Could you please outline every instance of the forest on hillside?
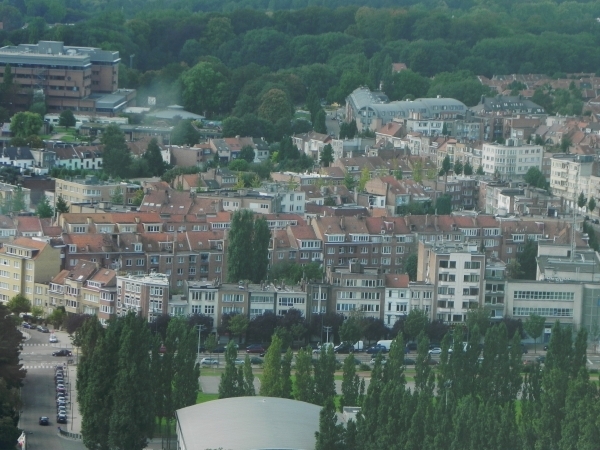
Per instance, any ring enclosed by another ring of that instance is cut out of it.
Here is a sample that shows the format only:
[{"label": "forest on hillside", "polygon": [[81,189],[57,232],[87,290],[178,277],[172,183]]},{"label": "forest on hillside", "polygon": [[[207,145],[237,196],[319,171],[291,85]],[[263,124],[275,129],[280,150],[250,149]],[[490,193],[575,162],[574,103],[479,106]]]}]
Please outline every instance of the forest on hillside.
[{"label": "forest on hillside", "polygon": [[[120,51],[121,59],[119,87],[139,89],[138,104],[145,105],[146,96],[156,96],[159,105],[181,103],[189,110],[217,119],[249,116],[246,129],[257,129],[255,117],[272,122],[292,117],[295,108],[303,107],[309,95],[339,103],[358,86],[365,85],[373,89],[382,86],[392,100],[440,95],[457,98],[469,105],[476,104],[482,94],[489,94],[488,89],[480,84],[475,75],[522,73],[542,73],[557,77],[570,73],[599,71],[600,64],[600,2],[504,1],[470,1],[425,2],[377,0],[364,7],[356,1],[254,0],[219,2],[212,0],[150,1],[8,0],[0,5],[0,17],[4,25],[0,38],[3,44],[34,43],[41,39],[63,41],[67,45],[93,46]],[[392,75],[391,62],[404,62],[410,70]],[[259,129],[251,134],[261,136]]]}]

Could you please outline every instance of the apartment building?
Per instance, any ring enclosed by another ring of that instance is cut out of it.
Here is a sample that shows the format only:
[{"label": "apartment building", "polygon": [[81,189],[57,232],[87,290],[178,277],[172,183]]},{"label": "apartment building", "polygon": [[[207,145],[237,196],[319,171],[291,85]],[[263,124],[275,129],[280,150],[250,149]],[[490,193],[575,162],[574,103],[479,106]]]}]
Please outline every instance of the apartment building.
[{"label": "apartment building", "polygon": [[[48,283],[60,271],[62,259],[60,249],[54,247],[47,241],[21,237],[17,237],[13,241],[5,243],[0,250],[0,301],[6,302],[16,295],[20,293],[31,299],[36,289],[36,284]],[[45,306],[40,300],[40,304],[34,304],[34,306]]]},{"label": "apartment building", "polygon": [[279,200],[278,204],[279,210],[274,212],[281,213],[293,213],[303,215],[305,212],[306,194],[303,190],[297,189],[295,185],[290,186],[290,183],[279,183],[267,182],[261,187],[256,189],[257,192],[271,196],[278,196]]},{"label": "apartment building", "polygon": [[529,169],[535,167],[542,171],[543,150],[542,146],[524,144],[520,140],[511,138],[506,141],[506,144],[484,143],[482,147],[482,167],[486,175],[497,176],[503,179],[509,179],[513,180],[522,179]]},{"label": "apartment building", "polygon": [[[25,206],[24,211],[29,211],[31,206],[31,189],[4,183],[0,183],[0,204],[7,209],[11,211],[21,202]],[[19,212],[18,210],[13,212]]]},{"label": "apartment building", "polygon": [[405,317],[410,312],[410,307],[411,291],[409,287],[409,278],[407,274],[389,274],[385,276],[385,293],[383,317],[385,325],[391,328],[395,322]]},{"label": "apartment building", "polygon": [[489,309],[491,318],[497,319],[502,318],[506,314],[505,307],[506,300],[505,296],[506,288],[506,264],[502,261],[495,258],[486,259],[484,280],[485,284],[485,296],[484,303],[485,307]]},{"label": "apartment building", "polygon": [[327,267],[326,272],[326,279],[332,286],[331,291],[332,299],[335,303],[335,312],[344,316],[348,316],[351,311],[361,311],[365,317],[372,317],[378,319],[382,317],[385,289],[385,277],[378,268],[366,267],[357,262],[352,262],[347,266],[339,266]]},{"label": "apartment building", "polygon": [[577,198],[582,192],[587,199],[590,194],[589,188],[591,175],[595,175],[594,170],[594,157],[591,155],[556,154],[551,159],[551,165],[550,184],[553,194],[561,198],[564,209],[572,209],[577,207]]},{"label": "apartment building", "polygon": [[316,161],[320,161],[322,150],[328,144],[332,146],[334,159],[337,159],[343,156],[343,141],[338,139],[333,139],[330,135],[318,133],[314,131],[309,131],[311,132],[292,136],[292,140],[294,144],[300,151]]},{"label": "apartment building", "polygon": [[135,192],[140,189],[139,185],[121,182],[107,181],[101,181],[96,176],[88,175],[84,178],[80,177],[74,177],[68,180],[60,179],[55,179],[55,196],[60,196],[69,204],[96,204],[100,202],[111,202],[114,195],[119,192],[123,195],[124,205],[132,205]]},{"label": "apartment building", "polygon": [[166,314],[169,310],[168,304],[170,291],[169,286],[169,278],[166,274],[153,273],[146,275],[135,275],[117,276],[116,285],[117,289],[115,314],[122,317],[131,311],[142,316],[150,322],[154,321],[158,316]]},{"label": "apartment building", "polygon": [[431,316],[432,320],[441,320],[447,323],[465,322],[469,310],[483,305],[483,295],[485,268],[485,255],[479,252],[472,246],[456,244],[440,244],[419,242],[418,259],[417,281],[430,281],[436,285],[433,296]]},{"label": "apartment building", "polygon": [[50,112],[59,112],[65,109],[69,109],[104,115],[115,115],[124,109],[127,105],[135,102],[135,91],[118,91],[118,68],[121,61],[118,51],[108,51],[90,47],[66,46],[62,42],[52,41],[40,41],[36,44],[24,44],[0,47],[0,72],[3,76],[5,66],[10,65],[14,83],[22,89],[13,101],[20,107],[27,107],[30,101],[27,92],[34,90],[43,90],[47,107]]}]

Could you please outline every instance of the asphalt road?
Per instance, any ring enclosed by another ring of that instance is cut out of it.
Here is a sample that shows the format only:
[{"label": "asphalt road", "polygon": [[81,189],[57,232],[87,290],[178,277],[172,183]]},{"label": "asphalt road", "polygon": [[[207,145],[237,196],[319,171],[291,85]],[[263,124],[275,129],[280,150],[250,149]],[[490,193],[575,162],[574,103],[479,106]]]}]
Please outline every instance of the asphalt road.
[{"label": "asphalt road", "polygon": [[[27,434],[27,450],[85,450],[82,442],[63,438],[59,436],[57,430],[54,373],[54,366],[67,361],[67,357],[54,357],[50,354],[57,349],[72,347],[66,333],[57,333],[59,344],[48,344],[49,334],[39,332],[35,330],[23,330],[31,335],[31,339],[24,342],[21,355],[22,363],[27,370],[27,375],[21,392],[23,404],[20,426]],[[38,421],[40,416],[46,416],[50,418],[50,426],[39,426]],[[68,425],[61,424],[62,429],[70,429]],[[70,404],[67,410],[70,418],[71,413]],[[74,383],[71,388],[75,388]]]}]

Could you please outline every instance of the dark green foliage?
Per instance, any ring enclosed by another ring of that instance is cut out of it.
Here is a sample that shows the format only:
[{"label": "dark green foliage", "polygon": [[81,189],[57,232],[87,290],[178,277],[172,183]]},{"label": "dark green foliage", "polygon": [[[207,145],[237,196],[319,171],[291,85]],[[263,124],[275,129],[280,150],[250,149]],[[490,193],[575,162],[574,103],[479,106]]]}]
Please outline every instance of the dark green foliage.
[{"label": "dark green foliage", "polygon": [[342,393],[340,400],[340,410],[343,411],[343,406],[360,406],[359,402],[360,386],[360,381],[359,377],[356,373],[356,367],[353,355],[351,355],[344,360],[343,369],[343,376],[341,389]]},{"label": "dark green foliage", "polygon": [[194,126],[191,120],[180,120],[173,129],[171,133],[170,140],[170,144],[179,146],[188,145],[192,146],[199,142],[199,133]]},{"label": "dark green foliage", "polygon": [[314,127],[315,132],[323,134],[327,134],[326,119],[326,115],[325,111],[321,108],[317,113],[315,117],[313,125]]},{"label": "dark green foliage", "polygon": [[473,173],[473,169],[472,165],[468,162],[467,161],[464,165],[464,169],[463,170],[465,175],[472,175]]},{"label": "dark green foliage", "polygon": [[315,366],[314,371],[314,394],[313,403],[320,405],[325,405],[327,401],[336,395],[334,377],[336,363],[335,354],[331,346],[327,346],[325,351],[320,352],[318,361]]},{"label": "dark green foliage", "polygon": [[223,398],[236,397],[245,395],[245,388],[244,384],[240,385],[238,383],[238,370],[235,364],[235,361],[237,357],[237,350],[234,344],[234,341],[230,341],[227,346],[224,356],[225,360],[225,368],[223,373],[221,374],[221,378],[219,386],[219,399]]},{"label": "dark green foliage", "polygon": [[517,260],[520,265],[521,269],[521,275],[519,278],[523,279],[534,280],[536,279],[537,265],[536,261],[538,249],[538,243],[530,238],[525,244],[523,251],[517,255]]},{"label": "dark green foliage", "polygon": [[479,165],[476,172],[477,175],[484,175],[484,170],[482,166],[483,165]]},{"label": "dark green foliage", "polygon": [[76,120],[72,110],[68,109],[63,111],[62,111],[59,117],[59,126],[63,126],[67,128],[71,127],[76,125]]},{"label": "dark green foliage", "polygon": [[581,192],[578,197],[577,202],[577,206],[578,204],[579,208],[583,208],[586,204],[587,202],[587,198],[585,197],[583,192]]},{"label": "dark green foliage", "polygon": [[326,144],[323,149],[321,153],[320,161],[323,166],[325,167],[329,167],[329,166],[334,160],[333,149],[331,145],[332,144]]},{"label": "dark green foliage", "polygon": [[149,173],[153,176],[162,176],[166,169],[166,165],[162,157],[161,151],[156,138],[152,138],[149,143],[145,153],[143,154],[143,158],[147,163]]},{"label": "dark green foliage", "polygon": [[40,132],[43,125],[43,118],[38,114],[30,112],[19,112],[12,117],[10,127],[11,132],[14,137],[23,138],[25,139],[30,136],[36,135]]},{"label": "dark green foliage", "polygon": [[435,203],[435,213],[439,215],[449,215],[452,211],[452,198],[450,194],[445,194],[438,197]]},{"label": "dark green foliage", "polygon": [[531,167],[527,172],[524,177],[524,181],[535,187],[547,190],[549,189],[549,182],[545,178],[542,172],[536,167]]},{"label": "dark green foliage", "polygon": [[273,265],[269,272],[269,280],[284,280],[290,284],[295,284],[299,282],[304,278],[308,280],[320,280],[323,276],[323,269],[319,263],[313,262],[307,264],[303,266],[289,262],[284,262]]},{"label": "dark green foliage", "polygon": [[268,225],[264,217],[262,216],[254,219],[251,246],[252,244],[252,258],[251,263],[252,275],[251,280],[256,283],[266,280],[267,276],[268,261],[268,252],[271,235]]},{"label": "dark green foliage", "polygon": [[534,348],[537,354],[537,339],[543,334],[546,318],[535,314],[530,314],[530,315],[525,322],[523,327],[529,336],[534,339],[536,347]]},{"label": "dark green foliage", "polygon": [[406,262],[406,272],[409,276],[410,281],[416,281],[417,277],[418,260],[418,256],[416,253],[412,253],[407,257]]},{"label": "dark green foliage", "polygon": [[462,163],[458,160],[457,160],[454,165],[453,167],[453,171],[455,175],[460,175],[463,173],[464,167]]},{"label": "dark green foliage", "polygon": [[48,198],[45,195],[37,206],[36,211],[36,215],[41,218],[48,218],[53,217],[54,212],[53,211],[52,207],[49,202]]},{"label": "dark green foliage", "polygon": [[312,376],[312,350],[309,346],[307,349],[300,349],[296,357],[295,378],[293,393],[296,400],[307,402],[312,402],[314,397],[314,380]]},{"label": "dark green foliage", "polygon": [[248,280],[253,278],[252,270],[253,270],[252,264],[247,263],[248,256],[253,254],[252,240],[249,234],[253,227],[253,216],[251,211],[247,210],[241,210],[236,212],[232,215],[231,224],[231,228],[229,234],[228,257],[227,256],[228,266],[228,279],[233,282],[244,280]]},{"label": "dark green foliage", "polygon": [[253,162],[255,157],[255,153],[253,147],[249,146],[244,146],[241,150],[239,154],[239,158],[248,162],[248,163],[252,163]]},{"label": "dark green foliage", "polygon": [[292,390],[293,388],[291,374],[292,365],[292,361],[294,356],[292,351],[289,346],[286,352],[281,361],[281,376],[280,380],[281,384],[281,397],[290,399],[293,398],[293,394]]},{"label": "dark green foliage", "polygon": [[101,141],[104,146],[103,155],[103,169],[109,176],[125,178],[129,174],[129,170],[132,160],[130,151],[126,144],[124,135],[120,128],[116,125],[111,124],[107,126],[102,134]]}]

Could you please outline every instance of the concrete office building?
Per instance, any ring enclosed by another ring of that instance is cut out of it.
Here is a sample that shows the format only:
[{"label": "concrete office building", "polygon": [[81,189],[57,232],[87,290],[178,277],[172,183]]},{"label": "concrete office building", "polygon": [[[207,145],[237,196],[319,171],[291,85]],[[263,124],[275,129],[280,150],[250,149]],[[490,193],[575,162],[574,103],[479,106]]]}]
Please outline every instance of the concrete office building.
[{"label": "concrete office building", "polygon": [[486,175],[498,175],[502,179],[508,179],[513,180],[522,179],[529,169],[535,167],[542,171],[543,150],[542,146],[536,145],[528,145],[523,143],[517,139],[508,139],[505,144],[484,143],[482,149],[482,167]]},{"label": "concrete office building", "polygon": [[43,92],[49,112],[59,112],[66,109],[104,115],[113,115],[119,113],[129,104],[133,104],[135,100],[135,90],[118,90],[118,68],[121,61],[118,51],[108,51],[90,47],[64,46],[63,42],[51,41],[39,41],[38,44],[20,44],[16,46],[7,46],[0,48],[0,74],[4,77],[5,66],[10,65],[14,84],[21,88],[13,100],[17,108],[24,108],[29,106],[31,90]]}]

